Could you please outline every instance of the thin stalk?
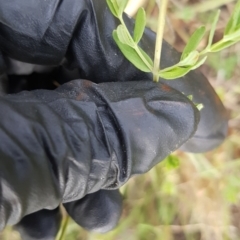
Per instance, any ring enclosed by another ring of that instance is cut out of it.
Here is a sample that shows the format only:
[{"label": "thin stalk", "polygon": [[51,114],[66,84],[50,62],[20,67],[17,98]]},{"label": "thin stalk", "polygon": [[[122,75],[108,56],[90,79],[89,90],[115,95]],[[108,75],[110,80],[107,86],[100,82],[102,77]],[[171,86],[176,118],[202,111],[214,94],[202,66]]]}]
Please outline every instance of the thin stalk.
[{"label": "thin stalk", "polygon": [[162,46],[164,30],[166,14],[167,10],[168,0],[161,0],[159,5],[160,5],[158,21],[158,25],[157,32],[155,48],[154,64],[153,73],[153,81],[158,82],[159,80],[160,63],[161,57]]},{"label": "thin stalk", "polygon": [[69,216],[66,216],[66,219],[64,220],[62,228],[61,233],[58,239],[59,240],[64,240],[64,238],[68,224],[69,220]]}]

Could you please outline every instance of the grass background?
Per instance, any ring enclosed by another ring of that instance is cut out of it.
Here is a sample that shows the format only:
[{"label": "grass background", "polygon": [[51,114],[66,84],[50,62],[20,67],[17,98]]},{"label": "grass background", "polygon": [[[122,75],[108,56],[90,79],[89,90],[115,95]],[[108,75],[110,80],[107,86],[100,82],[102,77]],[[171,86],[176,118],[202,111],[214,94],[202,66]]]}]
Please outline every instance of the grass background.
[{"label": "grass background", "polygon": [[[200,70],[206,75],[225,105],[229,112],[229,132],[226,141],[218,148],[205,154],[190,154],[177,151],[167,159],[158,165],[145,175],[133,178],[121,189],[124,199],[124,208],[122,217],[117,228],[113,231],[104,235],[100,235],[86,232],[70,220],[67,225],[63,239],[72,240],[122,240],[126,239],[135,240],[212,240],[240,240],[240,131],[240,43],[222,52],[210,55],[207,62]],[[212,11],[218,8],[222,10],[214,40],[221,38],[224,29],[236,2],[232,0],[170,0],[165,37],[175,48],[181,51],[188,40],[191,33],[199,26],[205,23],[210,29]],[[156,26],[157,9],[154,0],[138,1],[145,6],[148,17],[148,25],[154,30]],[[20,240],[18,233],[8,228],[0,234],[0,240]],[[129,5],[129,11],[137,6],[137,0],[133,0],[133,5]],[[203,40],[202,47],[207,43]]]}]

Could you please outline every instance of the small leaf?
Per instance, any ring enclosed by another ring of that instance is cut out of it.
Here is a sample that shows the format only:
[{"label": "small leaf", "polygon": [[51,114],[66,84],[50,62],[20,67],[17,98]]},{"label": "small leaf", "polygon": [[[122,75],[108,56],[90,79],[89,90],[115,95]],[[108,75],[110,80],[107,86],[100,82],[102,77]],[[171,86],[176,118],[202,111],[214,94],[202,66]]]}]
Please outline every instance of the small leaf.
[{"label": "small leaf", "polygon": [[138,48],[144,57],[151,67],[152,69],[153,67],[153,62],[151,58],[149,56],[142,48],[138,47]]},{"label": "small leaf", "polygon": [[189,40],[181,56],[181,60],[182,60],[187,57],[188,54],[193,51],[196,50],[197,47],[202,39],[204,35],[206,30],[204,26],[201,26],[203,27],[198,28],[192,35]]},{"label": "small leaf", "polygon": [[119,11],[118,12],[118,16],[121,17],[127,5],[129,0],[117,0],[118,7]]},{"label": "small leaf", "polygon": [[116,2],[112,0],[107,0],[107,4],[111,12],[114,16],[118,18],[118,13],[116,9],[117,9],[116,6],[117,8],[116,3]]},{"label": "small leaf", "polygon": [[240,1],[238,1],[238,3],[236,5],[232,15],[230,19],[231,20],[229,20],[224,32],[224,35],[228,35],[236,31],[237,30],[238,30],[240,22]]},{"label": "small leaf", "polygon": [[146,24],[146,14],[144,8],[140,8],[137,13],[135,24],[134,30],[134,34],[133,38],[136,44],[137,43],[138,43],[142,37]]},{"label": "small leaf", "polygon": [[198,104],[195,104],[196,108],[200,111],[204,108],[204,105],[200,103],[196,103]]},{"label": "small leaf", "polygon": [[133,40],[126,29],[123,25],[119,25],[117,29],[117,34],[118,38],[121,42],[121,43],[131,46],[132,48],[136,45],[135,44]]},{"label": "small leaf", "polygon": [[193,97],[193,95],[188,95],[187,97],[195,106],[199,111],[204,108],[204,105],[200,103],[198,103],[193,102]]},{"label": "small leaf", "polygon": [[179,78],[185,75],[190,71],[191,71],[191,67],[180,67],[176,66],[170,70],[166,71],[162,70],[160,70],[159,75],[161,78],[172,80]]},{"label": "small leaf", "polygon": [[193,95],[188,95],[187,98],[192,101],[193,101]]},{"label": "small leaf", "polygon": [[195,50],[195,51],[190,52],[187,57],[180,61],[177,65],[183,67],[191,66],[195,65],[195,64],[197,61],[199,57],[199,52]]},{"label": "small leaf", "polygon": [[192,66],[180,66],[177,64],[171,67],[160,70],[159,75],[161,77],[165,79],[173,80],[184,76],[189,72],[199,67],[206,61],[207,57],[206,55],[205,57],[200,60],[195,64]]},{"label": "small leaf", "polygon": [[124,44],[119,40],[118,35],[115,29],[113,32],[113,37],[116,43],[125,57],[137,68],[144,72],[151,72],[151,71],[138,54],[135,49],[134,49],[128,45]]},{"label": "small leaf", "polygon": [[215,44],[211,46],[210,51],[213,52],[217,52],[222,50],[232,45],[233,45],[239,41],[240,41],[240,38],[237,39],[233,40],[235,41],[228,41],[224,42],[222,41],[218,42]]},{"label": "small leaf", "polygon": [[216,28],[217,23],[220,15],[220,10],[218,10],[215,15],[214,18],[213,22],[209,35],[208,44],[206,48],[206,49],[210,49],[210,48],[212,44],[214,35]]},{"label": "small leaf", "polygon": [[223,37],[222,41],[235,41],[236,38],[237,40],[240,36],[240,29],[237,29],[239,30],[234,32],[234,33],[227,35]]}]

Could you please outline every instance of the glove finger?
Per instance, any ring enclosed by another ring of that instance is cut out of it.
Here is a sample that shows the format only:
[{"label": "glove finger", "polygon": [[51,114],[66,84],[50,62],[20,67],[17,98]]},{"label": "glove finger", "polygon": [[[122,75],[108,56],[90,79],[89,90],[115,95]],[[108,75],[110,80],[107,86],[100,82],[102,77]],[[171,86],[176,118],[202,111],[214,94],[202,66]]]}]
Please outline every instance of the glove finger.
[{"label": "glove finger", "polygon": [[54,240],[60,228],[61,222],[61,214],[59,206],[58,208],[57,208],[53,210],[43,210],[30,214],[26,216],[16,225],[14,227],[20,234],[22,239],[25,240]]},{"label": "glove finger", "polygon": [[1,96],[5,95],[6,91],[7,82],[7,78],[6,74],[2,74],[1,76],[0,74],[0,96]]},{"label": "glove finger", "polygon": [[117,224],[120,218],[122,210],[122,197],[118,190],[111,190],[113,191],[105,190],[98,190],[100,191],[90,194],[86,195],[83,199],[65,204],[64,205],[68,213],[73,219],[75,221],[81,226],[87,230],[100,233],[104,233],[109,231],[113,229]]}]

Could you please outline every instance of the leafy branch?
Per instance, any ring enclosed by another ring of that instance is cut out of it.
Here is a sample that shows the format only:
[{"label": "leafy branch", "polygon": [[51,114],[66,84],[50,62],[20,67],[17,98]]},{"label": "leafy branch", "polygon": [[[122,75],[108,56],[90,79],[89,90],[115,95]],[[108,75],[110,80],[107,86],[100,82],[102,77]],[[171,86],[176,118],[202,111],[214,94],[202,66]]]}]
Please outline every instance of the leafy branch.
[{"label": "leafy branch", "polygon": [[[207,54],[220,51],[240,41],[240,0],[239,0],[225,29],[223,38],[219,41],[213,44],[213,39],[220,13],[220,9],[216,12],[212,26],[209,34],[207,47],[200,51],[197,49],[201,41],[204,37],[206,33],[206,28],[203,26],[199,28],[193,33],[184,49],[179,62],[174,65],[160,70],[160,60],[161,48],[155,48],[155,57],[158,53],[158,59],[155,63],[158,61],[158,68],[156,69],[152,60],[144,50],[138,45],[143,35],[146,24],[146,14],[144,9],[140,8],[137,13],[134,29],[133,36],[130,33],[123,19],[123,12],[129,0],[106,0],[110,10],[115,17],[119,19],[121,24],[113,32],[113,38],[123,54],[134,66],[144,72],[152,72],[154,76],[154,81],[158,81],[158,77],[171,80],[184,76],[190,71],[199,67],[207,60]],[[160,25],[165,17],[167,0],[162,0],[162,15],[159,19],[158,25],[159,23]],[[160,27],[160,42],[161,45],[163,29],[163,23]]]},{"label": "leafy branch", "polygon": [[122,15],[125,8],[129,0],[107,0],[107,3],[113,15],[118,18],[121,24],[117,28],[117,29],[113,31],[113,37],[116,43],[126,58],[131,62],[139,69],[144,72],[151,72],[152,70],[153,62],[146,52],[138,46],[138,44],[142,37],[146,24],[146,17],[145,10],[142,8],[139,9],[137,13],[133,37],[132,37],[127,28],[124,22]]}]

